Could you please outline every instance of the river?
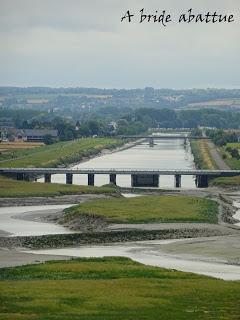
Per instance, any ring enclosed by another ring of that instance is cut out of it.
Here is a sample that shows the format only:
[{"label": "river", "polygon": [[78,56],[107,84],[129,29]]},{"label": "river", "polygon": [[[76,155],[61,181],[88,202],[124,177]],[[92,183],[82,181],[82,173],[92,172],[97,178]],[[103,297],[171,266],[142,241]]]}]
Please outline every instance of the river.
[{"label": "river", "polygon": [[[165,252],[165,245],[184,242],[191,240],[181,239],[177,240],[159,240],[149,241],[133,242],[118,244],[83,246],[82,247],[58,249],[31,251],[29,253],[39,254],[56,255],[76,257],[94,257],[117,256],[127,257],[146,265],[156,266],[169,269],[173,269],[186,272],[192,272],[197,274],[201,274],[225,280],[240,280],[240,265],[227,264],[226,262],[216,258],[209,259],[205,257],[199,258],[189,252],[188,256],[184,255],[169,254]],[[209,244],[211,247],[211,242],[214,238],[209,238]]]},{"label": "river", "polygon": [[52,234],[59,234],[72,233],[72,231],[62,226],[55,224],[51,222],[41,222],[41,215],[46,213],[50,215],[54,213],[62,210],[72,205],[43,205],[39,206],[28,206],[6,207],[0,207],[0,234],[1,236],[1,231],[6,232],[10,236],[32,236]]},{"label": "river", "polygon": [[[181,241],[187,241],[186,240],[174,240],[152,241],[92,246],[85,246],[76,248],[72,248],[32,251],[34,254],[42,254],[63,255],[79,257],[98,257],[115,255],[128,257],[145,264],[207,275],[227,280],[240,280],[240,265],[227,264],[225,261],[218,260],[214,261],[196,259],[194,256],[190,259],[186,257],[168,254],[163,250],[165,245]],[[192,169],[195,167],[189,143],[185,145],[183,139],[167,140],[155,140],[155,145],[151,147],[145,142],[125,150],[103,155],[82,163],[77,164],[75,168],[138,168],[161,169]],[[72,232],[65,228],[51,223],[44,223],[35,219],[34,216],[39,217],[39,212],[50,213],[68,206],[36,206],[34,207],[20,207],[0,208],[0,222],[2,230],[11,234],[10,236],[17,235],[34,235],[64,233]],[[173,177],[160,176],[160,187],[172,188],[174,184]],[[195,188],[194,178],[189,176],[182,179],[182,184],[184,188]],[[121,186],[130,186],[130,176],[117,176],[117,184]],[[109,176],[97,175],[95,179],[96,185],[102,185],[108,183]],[[77,175],[74,178],[74,184],[87,184],[87,176]],[[240,220],[240,195],[234,198],[234,203],[239,209],[235,217]],[[65,175],[54,175],[51,181],[65,183]],[[213,240],[209,239],[208,243],[211,244]],[[233,238],[229,237],[231,242]]]},{"label": "river", "polygon": [[[189,142],[185,145],[183,139],[168,139],[158,140],[160,139],[154,141],[154,146],[150,147],[148,142],[143,142],[133,147],[124,150],[103,155],[75,165],[73,168],[131,168],[142,169],[146,168],[151,169],[194,169],[195,166]],[[160,176],[160,181],[159,183],[161,188],[174,188],[174,176]],[[131,179],[130,175],[117,175],[117,185],[124,187],[131,187]],[[195,184],[194,177],[190,176],[182,176],[182,188],[195,188]],[[100,186],[109,183],[109,175],[95,175],[95,185]],[[87,175],[73,175],[73,183],[76,184],[87,185]],[[66,178],[65,175],[58,174],[52,176],[52,183],[65,183]],[[38,180],[43,182],[43,179]]]},{"label": "river", "polygon": [[[240,265],[236,264],[228,263],[228,257],[232,256],[239,259],[239,235],[234,236],[216,237],[207,238],[191,239],[163,240],[147,241],[100,245],[86,245],[73,248],[54,249],[46,250],[33,250],[23,251],[24,254],[30,253],[55,256],[90,257],[119,256],[124,256],[147,265],[149,265],[206,275],[226,280],[240,280]],[[38,218],[43,215],[50,214],[70,206],[70,205],[50,205],[46,206],[36,206],[16,207],[0,208],[0,220],[1,230],[12,234],[7,236],[21,236],[69,233],[73,232],[61,226],[50,222],[44,223]],[[165,250],[167,245],[177,243],[181,243],[185,246],[184,253],[170,253]],[[196,241],[196,247],[201,249],[199,255],[192,247]],[[235,198],[235,205],[240,208],[240,201]]]}]

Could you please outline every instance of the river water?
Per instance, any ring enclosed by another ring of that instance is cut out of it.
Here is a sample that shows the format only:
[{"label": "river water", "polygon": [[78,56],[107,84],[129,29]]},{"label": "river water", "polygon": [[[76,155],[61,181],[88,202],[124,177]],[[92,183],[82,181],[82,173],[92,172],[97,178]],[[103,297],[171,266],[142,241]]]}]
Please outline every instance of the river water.
[{"label": "river water", "polygon": [[[163,139],[163,140],[154,140],[154,146],[150,147],[148,142],[143,142],[135,146],[128,149],[103,155],[78,164],[72,168],[114,168],[157,169],[194,169],[195,166],[189,142],[185,145],[183,139]],[[160,176],[160,187],[167,188],[174,188],[174,176]],[[131,179],[130,175],[117,175],[117,185],[124,187],[131,187]],[[190,176],[182,176],[182,188],[195,188],[195,184],[194,177]],[[95,175],[95,185],[100,186],[109,183],[109,175]],[[73,183],[76,184],[87,185],[87,175],[73,175]],[[66,179],[65,175],[58,174],[52,176],[52,182],[59,183],[65,183]]]},{"label": "river water", "polygon": [[[178,239],[176,240],[163,240],[147,241],[100,245],[85,245],[73,248],[56,249],[31,251],[23,251],[26,253],[58,255],[63,255],[75,257],[93,257],[116,256],[124,256],[147,265],[155,266],[206,275],[226,280],[240,280],[240,265],[232,265],[218,259],[213,258],[209,260],[208,256],[204,257],[204,250],[202,259],[198,259],[194,253],[191,257],[191,249],[189,248],[189,255],[179,255],[166,253],[164,246],[170,243],[191,241],[184,239]],[[54,223],[44,223],[38,218],[44,215],[49,215],[54,212],[59,211],[71,205],[47,205],[45,206],[36,206],[16,207],[0,208],[0,225],[2,230],[12,234],[9,236],[17,236],[38,235],[51,234],[72,233],[72,231]],[[204,239],[206,250],[208,250],[208,240]],[[209,238],[209,248],[211,244],[214,238]],[[236,200],[235,205],[240,206],[240,202]]]},{"label": "river water", "polygon": [[41,222],[40,218],[42,214],[44,215],[54,213],[62,210],[72,205],[42,205],[40,206],[29,206],[7,207],[0,207],[0,233],[1,235],[1,230],[7,233],[11,236],[32,236],[52,234],[59,234],[72,233],[72,231],[62,226],[55,224],[51,222]]},{"label": "river water", "polygon": [[164,253],[164,246],[170,243],[185,241],[185,239],[181,240],[177,240],[165,240],[145,241],[128,243],[91,246],[86,246],[74,248],[55,249],[47,250],[29,251],[32,253],[39,254],[64,255],[74,257],[94,257],[117,256],[127,257],[144,264],[147,265],[155,266],[187,272],[192,272],[226,280],[240,280],[240,266],[228,264],[220,261],[216,261],[200,260],[196,257],[186,258],[182,256]]},{"label": "river water", "polygon": [[[42,254],[63,255],[81,257],[125,256],[145,264],[179,270],[203,274],[227,280],[240,280],[240,265],[229,265],[220,261],[207,261],[191,260],[181,257],[167,254],[162,250],[164,245],[175,241],[185,241],[183,240],[164,240],[162,241],[154,241],[116,244],[112,244],[100,246],[88,246],[73,248],[33,251],[36,254]],[[129,149],[97,157],[86,162],[77,164],[74,168],[133,168],[140,169],[144,168],[153,169],[192,169],[195,167],[189,143],[185,145],[183,139],[167,140],[156,140],[154,146],[150,147],[148,143],[144,142]],[[22,207],[0,208],[0,221],[1,229],[13,235],[37,235],[46,234],[67,233],[72,232],[61,226],[50,223],[44,223],[40,221],[34,220],[34,214],[39,217],[39,211],[47,213],[65,208],[66,206],[34,206],[29,207]],[[160,187],[174,187],[174,181],[172,176],[160,176]],[[182,177],[182,186],[185,188],[195,188],[194,177],[189,176],[187,177]],[[130,186],[130,176],[117,176],[117,184],[121,186]],[[96,175],[95,180],[95,185],[102,185],[109,182],[109,176]],[[76,184],[87,184],[87,176],[81,175],[76,175],[73,182]],[[235,205],[239,210],[235,217],[240,220],[240,195],[234,196]],[[54,175],[51,181],[65,183],[65,175]],[[33,214],[29,220],[29,213]]]}]

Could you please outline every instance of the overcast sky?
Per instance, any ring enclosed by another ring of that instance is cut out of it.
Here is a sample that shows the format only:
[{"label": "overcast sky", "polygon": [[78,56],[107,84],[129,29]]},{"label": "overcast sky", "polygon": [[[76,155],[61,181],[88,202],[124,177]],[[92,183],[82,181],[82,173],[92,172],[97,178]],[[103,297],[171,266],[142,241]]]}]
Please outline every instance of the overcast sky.
[{"label": "overcast sky", "polygon": [[[158,88],[231,87],[240,87],[240,13],[239,0],[137,0],[4,0],[0,0],[0,86],[41,86],[66,87],[70,86],[132,88],[151,86]],[[164,28],[159,24],[138,24],[139,10],[145,8],[146,12],[153,13],[156,9],[160,12],[165,9],[176,21],[181,12],[185,12],[191,7],[198,13],[216,10],[220,13],[234,14],[236,22],[231,24],[217,24],[213,25],[199,24],[179,24],[174,22]],[[129,10],[136,15],[133,23],[121,22],[121,18]]]}]

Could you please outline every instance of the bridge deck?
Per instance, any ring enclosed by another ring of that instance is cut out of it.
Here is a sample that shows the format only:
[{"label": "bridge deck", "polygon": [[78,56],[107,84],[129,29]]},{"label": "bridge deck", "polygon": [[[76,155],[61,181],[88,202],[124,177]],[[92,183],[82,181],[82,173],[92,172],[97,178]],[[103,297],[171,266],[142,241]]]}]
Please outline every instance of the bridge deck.
[{"label": "bridge deck", "polygon": [[88,168],[74,168],[76,169],[68,168],[0,168],[0,174],[22,173],[35,174],[39,174],[39,175],[47,173],[52,174],[68,174],[66,173],[73,174],[116,174],[120,175],[129,174],[137,174],[152,175],[156,174],[161,175],[177,175],[175,174],[184,175],[198,175],[221,176],[233,176],[240,175],[240,170],[196,170],[176,169],[172,170],[166,169],[149,169],[141,168],[143,169],[125,168],[94,168],[96,169]]}]

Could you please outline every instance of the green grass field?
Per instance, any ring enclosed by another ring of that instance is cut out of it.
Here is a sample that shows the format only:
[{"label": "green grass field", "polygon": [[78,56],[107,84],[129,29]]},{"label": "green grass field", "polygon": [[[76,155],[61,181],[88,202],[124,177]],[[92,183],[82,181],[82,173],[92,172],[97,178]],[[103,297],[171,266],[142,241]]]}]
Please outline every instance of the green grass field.
[{"label": "green grass field", "polygon": [[92,320],[148,320],[161,319],[165,320],[204,319],[240,319],[240,311],[239,302],[240,296],[240,281],[224,281],[194,274],[162,269],[143,265],[126,258],[110,258],[99,259],[78,259],[70,261],[50,262],[38,265],[0,269],[0,319],[9,320],[67,320],[71,319]]},{"label": "green grass field", "polygon": [[140,196],[142,197],[130,198],[121,198],[102,200],[97,200],[75,206],[65,210],[65,214],[62,221],[66,222],[74,219],[79,215],[84,214],[95,215],[104,217],[108,222],[117,223],[138,223],[161,222],[206,222],[217,223],[218,205],[213,201],[196,197],[184,196]]},{"label": "green grass field", "polygon": [[116,139],[110,138],[84,138],[76,140],[56,143],[51,145],[45,146],[40,147],[28,150],[20,150],[9,153],[6,160],[6,154],[2,160],[0,154],[0,167],[55,167],[59,165],[68,165],[75,162],[79,161],[84,157],[88,157],[94,155],[98,153],[105,148],[112,149],[123,144],[123,140]]},{"label": "green grass field", "polygon": [[97,187],[89,186],[82,186],[74,185],[43,183],[18,181],[14,180],[4,177],[0,176],[0,197],[4,198],[5,197],[42,197],[55,196],[77,194],[112,194],[117,193],[117,189],[110,186]]}]

